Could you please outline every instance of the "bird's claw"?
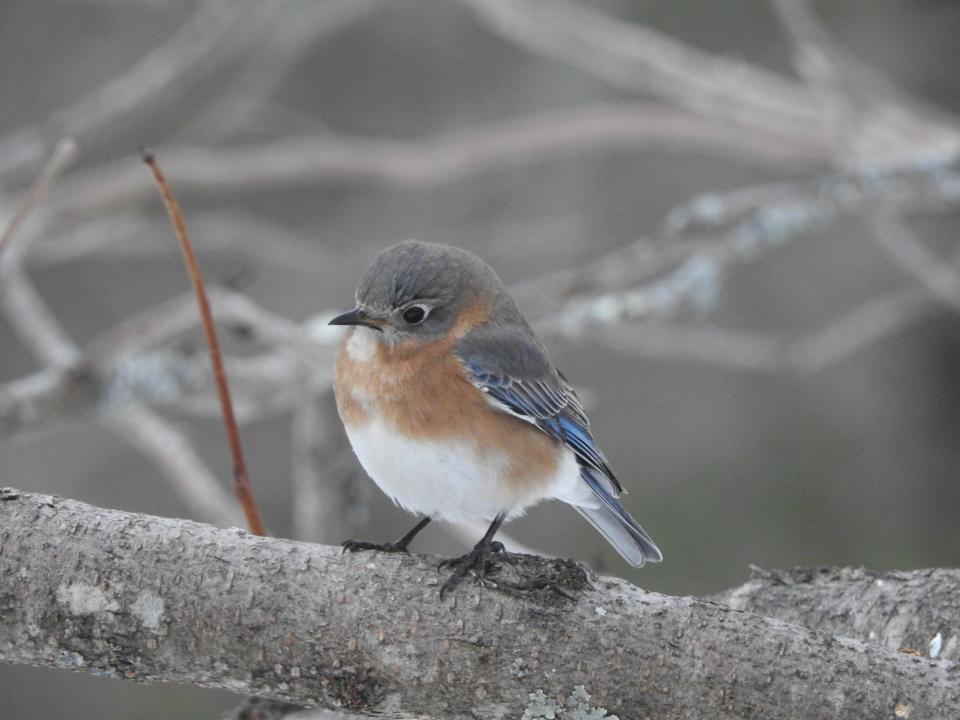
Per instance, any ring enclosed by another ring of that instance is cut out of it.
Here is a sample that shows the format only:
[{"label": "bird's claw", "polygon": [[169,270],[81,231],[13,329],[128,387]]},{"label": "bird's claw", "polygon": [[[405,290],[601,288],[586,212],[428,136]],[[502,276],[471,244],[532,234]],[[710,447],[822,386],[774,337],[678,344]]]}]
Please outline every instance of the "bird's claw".
[{"label": "bird's claw", "polygon": [[472,572],[482,583],[486,581],[486,570],[487,562],[491,555],[495,554],[507,557],[503,544],[498,541],[488,542],[481,541],[471,551],[460,557],[445,559],[439,563],[438,570],[450,566],[454,567],[454,571],[441,588],[440,597],[442,601],[446,594],[453,591],[468,574]]}]

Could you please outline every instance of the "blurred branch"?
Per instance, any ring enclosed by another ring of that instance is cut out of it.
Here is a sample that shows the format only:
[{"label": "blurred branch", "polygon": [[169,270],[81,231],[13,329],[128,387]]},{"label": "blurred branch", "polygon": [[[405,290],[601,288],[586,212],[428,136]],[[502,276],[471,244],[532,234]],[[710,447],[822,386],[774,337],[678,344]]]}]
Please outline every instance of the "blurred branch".
[{"label": "blurred branch", "polygon": [[[817,372],[916,318],[929,304],[911,292],[872,298],[855,310],[805,338],[792,340],[756,333],[715,328],[674,325],[664,322],[686,310],[701,318],[717,305],[724,278],[733,268],[744,264],[840,217],[869,215],[882,206],[884,214],[951,209],[960,201],[960,177],[955,159],[923,167],[864,175],[847,173],[799,182],[739,189],[731,193],[701,196],[671,212],[663,224],[660,243],[643,239],[594,261],[578,273],[557,273],[523,284],[520,299],[530,301],[541,314],[534,323],[541,333],[572,341],[603,344],[632,354],[706,362],[738,369],[767,370],[791,369],[803,373]],[[904,227],[885,219],[876,221],[878,240],[912,274],[919,277],[942,301],[960,300],[960,280],[921,244],[904,235]],[[646,319],[657,319],[658,323],[635,324]]]},{"label": "blurred branch", "polygon": [[[951,717],[960,712],[960,686],[953,663],[916,657],[706,601],[648,593],[612,577],[592,585],[575,563],[520,556],[490,576],[494,582],[517,576],[559,583],[572,600],[549,589],[513,594],[474,584],[441,604],[437,598],[436,567],[424,557],[341,553],[341,549],[252,536],[246,532],[91,507],[74,501],[7,489],[0,492],[0,576],[18,579],[0,591],[0,660],[88,671],[143,682],[184,682],[298,704],[390,717],[516,716],[550,698],[566,700],[575,686],[614,713],[660,717],[751,715],[777,720],[797,717],[796,697],[816,698],[804,706],[803,716],[841,720],[886,716]],[[926,582],[942,582],[950,573],[938,576],[913,575],[910,587],[898,583],[891,617],[906,592],[922,604]],[[956,591],[933,594],[948,604],[923,617],[956,621]],[[845,603],[849,627],[884,614]],[[636,661],[636,682],[627,682],[609,667],[623,667],[625,648]],[[938,630],[919,618],[915,631],[931,638]],[[801,598],[807,588],[793,584]]]},{"label": "blurred branch", "polygon": [[[735,122],[744,133],[774,134],[821,149],[816,154],[832,153],[840,165],[851,167],[899,166],[918,156],[934,156],[957,151],[960,137],[953,121],[915,106],[890,105],[877,98],[871,113],[857,113],[826,101],[822,91],[740,61],[704,52],[642,25],[626,23],[585,6],[562,0],[459,0],[474,12],[492,31],[533,52],[564,62],[627,91],[653,93],[705,117],[720,118]],[[788,20],[791,28],[799,29],[795,11]],[[857,124],[857,133],[846,127],[854,118]],[[837,144],[841,135],[855,142]]]},{"label": "blurred branch", "polygon": [[928,248],[895,212],[889,209],[883,209],[866,216],[876,243],[890,261],[901,270],[919,282],[928,292],[931,297],[954,311],[960,311],[960,275],[945,258],[941,258]]},{"label": "blurred branch", "polygon": [[758,372],[794,372],[810,376],[823,371],[889,336],[928,312],[931,306],[928,293],[921,288],[908,288],[874,296],[847,313],[841,315],[820,329],[798,339],[787,338],[767,333],[730,329],[707,325],[692,325],[659,321],[605,328],[594,328],[565,339],[588,344],[600,343],[617,351],[637,356],[666,360],[702,363],[731,369]]},{"label": "blurred branch", "polygon": [[62,420],[92,411],[99,399],[100,383],[90,370],[81,367],[71,368],[48,368],[23,378],[0,384],[0,442],[7,437],[56,420]]},{"label": "blurred branch", "polygon": [[[191,221],[198,253],[226,253],[239,257],[241,262],[256,262],[285,271],[310,272],[329,263],[341,260],[341,255],[286,226],[260,218],[241,209],[192,213]],[[39,267],[69,263],[97,252],[99,258],[135,258],[164,257],[179,252],[178,248],[159,240],[169,237],[169,222],[135,212],[123,212],[103,217],[91,217],[78,224],[50,229],[32,245],[27,266]]]},{"label": "blurred branch", "polygon": [[588,7],[563,0],[461,0],[462,4],[471,10],[493,31],[531,51],[574,66],[624,90],[655,93],[697,113],[735,120],[747,127],[761,127],[794,137],[804,137],[812,144],[822,144],[823,119],[804,86],[742,62],[698,50],[645,26],[622,22]]},{"label": "blurred branch", "polygon": [[116,121],[136,110],[145,109],[170,100],[170,92],[183,93],[193,86],[193,82],[208,74],[230,57],[241,54],[256,43],[256,33],[244,32],[245,28],[256,28],[258,13],[268,11],[278,4],[273,0],[208,0],[200,5],[195,15],[182,26],[172,38],[145,55],[130,68],[73,103],[53,113],[41,127],[25,127],[0,139],[0,176],[38,163],[47,151],[46,135],[52,128],[60,135],[70,135],[87,148],[116,129]]},{"label": "blurred branch", "polygon": [[[498,168],[521,165],[588,151],[669,145],[687,150],[693,147],[782,163],[797,162],[808,165],[826,162],[829,156],[804,144],[759,133],[745,133],[727,123],[649,103],[594,104],[553,110],[518,118],[503,120],[419,141],[402,141],[329,135],[289,138],[227,148],[171,147],[164,149],[165,165],[181,187],[190,191],[220,194],[328,180],[368,179],[414,185],[435,184]],[[75,174],[56,193],[55,208],[60,213],[101,212],[120,207],[127,208],[149,196],[151,186],[124,160]]]},{"label": "blurred branch", "polygon": [[[139,353],[152,346],[158,345],[200,325],[200,319],[196,307],[196,299],[190,292],[162,302],[125,320],[100,336],[91,344],[89,354],[96,359],[99,365],[110,366],[118,356]],[[310,335],[307,328],[263,308],[242,294],[221,287],[211,286],[207,293],[210,304],[215,312],[217,324],[230,328],[242,327],[246,333],[271,346],[294,346],[305,351],[336,343],[341,334],[335,332]]]},{"label": "blurred branch", "polygon": [[[202,394],[212,383],[207,357],[189,357],[168,345],[184,332],[197,327],[198,318],[192,294],[172,299],[130,318],[98,338],[86,349],[77,365],[66,369],[50,368],[24,378],[0,384],[0,438],[51,422],[98,409],[105,414],[130,401],[145,402],[190,410],[192,397],[195,407],[204,407],[206,416],[220,416],[217,402],[206,402]],[[241,419],[292,407],[301,394],[295,386],[295,379],[308,367],[315,383],[328,384],[332,372],[333,348],[339,337],[338,333],[314,332],[314,326],[326,331],[323,320],[309,320],[301,326],[261,308],[246,297],[221,288],[211,288],[209,296],[222,326],[242,327],[256,340],[266,344],[269,350],[257,356],[228,358],[225,363],[237,387],[237,413]]]},{"label": "blurred branch", "polygon": [[48,194],[53,185],[71,162],[76,154],[77,147],[75,141],[70,138],[63,138],[57,145],[48,161],[37,176],[33,184],[21,202],[14,211],[6,226],[0,235],[0,253],[8,253],[23,254],[23,249],[5,249],[21,223]]},{"label": "blurred branch", "polygon": [[929,309],[930,304],[925,292],[912,288],[875,296],[848,313],[840,316],[820,330],[790,344],[785,354],[790,366],[801,372],[812,374],[820,371],[883,339],[907,324],[914,321]]},{"label": "blurred branch", "polygon": [[[895,106],[911,106],[914,112],[934,116],[941,114],[916,98],[910,97],[885,76],[857,58],[836,42],[817,14],[810,0],[769,0],[794,48],[793,65],[811,88],[833,97],[842,96],[849,102],[861,105],[882,102]],[[868,111],[862,106],[858,115]]]},{"label": "blurred branch", "polygon": [[270,94],[305,53],[322,40],[367,17],[384,3],[380,0],[327,0],[323,2],[289,3],[285,4],[269,31],[244,59],[241,68],[236,74],[228,89],[206,107],[198,118],[187,124],[190,136],[225,138],[248,125],[258,109],[267,102]]},{"label": "blurred branch", "polygon": [[0,236],[0,300],[9,321],[25,344],[38,359],[51,366],[63,368],[74,366],[79,358],[78,350],[34,288],[23,267],[23,259],[35,234],[16,232],[27,217],[47,195],[54,184],[72,160],[76,152],[76,145],[72,139],[66,137],[58,143],[50,158],[17,208]]},{"label": "blurred branch", "polygon": [[785,369],[784,356],[785,344],[782,339],[757,332],[728,330],[711,326],[687,326],[665,322],[649,322],[636,326],[618,326],[614,328],[598,328],[585,331],[573,339],[586,345],[600,344],[613,350],[636,356],[665,360],[702,363],[737,370],[771,372]]},{"label": "blurred branch", "polygon": [[511,287],[511,293],[527,318],[537,323],[555,314],[557,309],[573,298],[594,295],[601,290],[612,290],[654,279],[692,256],[711,249],[715,243],[710,240],[679,240],[666,244],[649,238],[641,238],[609,252],[590,256],[586,261],[574,267],[544,274],[519,282]]},{"label": "blurred branch", "polygon": [[794,47],[793,64],[799,74],[811,86],[831,95],[838,94],[840,89],[835,49],[828,39],[825,30],[807,0],[770,0],[771,5],[778,16]]}]

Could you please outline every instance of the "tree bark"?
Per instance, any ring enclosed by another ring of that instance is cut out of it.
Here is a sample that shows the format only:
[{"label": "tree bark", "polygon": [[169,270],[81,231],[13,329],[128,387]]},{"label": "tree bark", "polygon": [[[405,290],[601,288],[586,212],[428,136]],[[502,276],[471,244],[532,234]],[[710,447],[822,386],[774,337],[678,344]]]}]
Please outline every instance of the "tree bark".
[{"label": "tree bark", "polygon": [[931,642],[939,634],[939,649],[935,654],[939,659],[955,661],[960,657],[960,571],[953,569],[926,569],[911,571],[870,572],[862,569],[820,567],[778,571],[754,570],[752,580],[739,587],[716,595],[711,598],[731,607],[805,626],[823,633],[836,634],[895,650],[906,649],[927,652]]},{"label": "tree bark", "polygon": [[252,536],[240,529],[222,530],[191,522],[95,508],[77,501],[0,489],[0,660],[59,667],[148,682],[185,682],[304,705],[391,717],[499,718],[542,715],[566,700],[569,711],[557,717],[583,717],[594,704],[622,718],[826,718],[960,717],[960,668],[952,662],[916,657],[702,600],[649,593],[614,578],[591,578],[574,562],[521,557],[491,575],[496,583],[531,581],[524,591],[464,584],[443,603],[437,597],[441,579],[434,558],[367,553],[343,554],[336,548]]}]

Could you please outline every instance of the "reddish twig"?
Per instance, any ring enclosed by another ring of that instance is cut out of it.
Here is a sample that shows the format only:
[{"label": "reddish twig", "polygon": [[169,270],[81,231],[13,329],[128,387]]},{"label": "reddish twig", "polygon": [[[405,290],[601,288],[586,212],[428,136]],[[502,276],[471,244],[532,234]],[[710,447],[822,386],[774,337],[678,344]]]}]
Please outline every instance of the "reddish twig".
[{"label": "reddish twig", "polygon": [[181,246],[184,259],[196,296],[208,347],[232,457],[236,492],[251,532],[262,537],[267,534],[253,492],[247,471],[227,380],[208,298],[206,294],[200,269],[190,242],[182,212],[152,151],[142,149],[142,159],[150,167]]}]

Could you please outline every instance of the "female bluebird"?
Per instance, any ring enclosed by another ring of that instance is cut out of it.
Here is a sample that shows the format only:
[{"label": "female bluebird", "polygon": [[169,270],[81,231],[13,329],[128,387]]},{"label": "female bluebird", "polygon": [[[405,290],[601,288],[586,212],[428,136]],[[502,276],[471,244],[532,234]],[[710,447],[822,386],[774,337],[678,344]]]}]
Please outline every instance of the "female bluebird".
[{"label": "female bluebird", "polygon": [[331,320],[332,325],[351,325],[336,358],[334,385],[338,409],[352,447],[367,473],[389,497],[407,510],[426,516],[407,534],[392,544],[346,541],[345,548],[402,551],[433,517],[453,521],[482,519],[492,524],[470,554],[447,562],[457,569],[441,590],[450,591],[470,570],[482,577],[487,555],[503,548],[492,539],[502,523],[543,499],[554,498],[571,504],[634,566],[663,559],[660,550],[618,501],[622,489],[591,434],[583,407],[567,379],[558,372],[493,269],[473,254],[453,247],[407,240],[383,251],[361,276],[356,293],[357,307]]}]

